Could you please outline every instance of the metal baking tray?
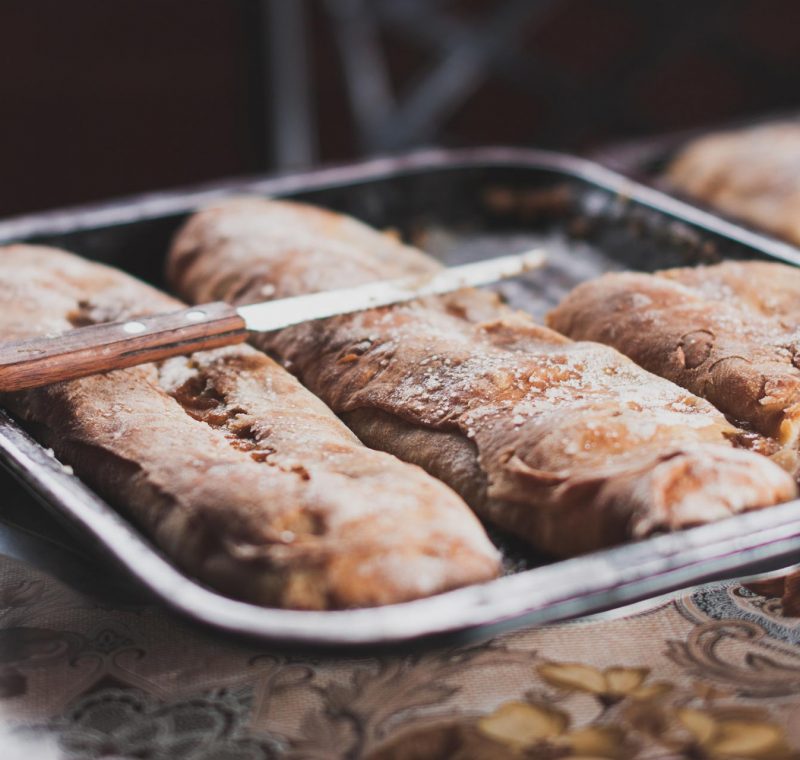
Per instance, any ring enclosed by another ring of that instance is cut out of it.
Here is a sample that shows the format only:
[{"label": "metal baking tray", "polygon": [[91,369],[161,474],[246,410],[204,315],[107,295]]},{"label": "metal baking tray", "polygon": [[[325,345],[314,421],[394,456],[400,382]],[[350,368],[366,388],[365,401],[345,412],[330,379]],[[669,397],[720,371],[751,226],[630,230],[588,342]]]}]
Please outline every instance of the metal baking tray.
[{"label": "metal baking tray", "polygon": [[[540,316],[576,283],[612,268],[650,269],[726,258],[775,258],[800,265],[800,251],[679,202],[584,159],[537,150],[489,148],[458,151],[431,151],[276,178],[238,180],[183,191],[167,192],[0,221],[0,244],[23,241],[55,245],[116,266],[160,285],[163,260],[171,236],[188,214],[216,198],[243,193],[296,198],[351,214],[377,227],[394,228],[451,264],[543,244],[551,254],[546,269],[498,286],[511,303]],[[323,612],[269,609],[224,597],[180,572],[124,517],[82,483],[0,409],[0,461],[60,520],[94,545],[155,597],[189,618],[220,630],[293,645],[382,645],[424,638],[483,636],[513,625],[540,624],[608,609],[704,581],[777,569],[797,560],[800,547],[800,500],[675,534],[664,535],[560,562],[534,556],[506,537],[492,534],[506,557],[506,575],[491,582],[445,593],[428,599],[377,608]]]}]

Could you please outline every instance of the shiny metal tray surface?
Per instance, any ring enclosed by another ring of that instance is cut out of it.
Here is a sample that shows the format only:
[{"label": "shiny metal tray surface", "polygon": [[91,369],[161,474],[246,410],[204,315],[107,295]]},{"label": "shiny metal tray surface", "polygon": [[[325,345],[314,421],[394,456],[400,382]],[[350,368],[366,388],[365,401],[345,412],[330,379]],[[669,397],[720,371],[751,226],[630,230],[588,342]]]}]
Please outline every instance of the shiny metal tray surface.
[{"label": "shiny metal tray surface", "polygon": [[[431,151],[284,177],[234,181],[183,191],[167,192],[0,221],[0,244],[24,241],[58,246],[119,267],[158,285],[170,236],[190,212],[219,197],[246,193],[297,198],[350,214],[379,227],[392,227],[451,264],[544,244],[551,254],[546,269],[498,286],[511,303],[540,316],[576,283],[612,268],[651,269],[727,258],[775,258],[800,265],[800,251],[675,200],[584,159],[534,150],[488,148],[463,151]],[[797,561],[800,545],[800,502],[793,502],[710,525],[557,562],[533,555],[503,535],[491,534],[505,555],[506,574],[497,580],[418,601],[369,609],[320,612],[267,609],[221,596],[180,572],[120,513],[91,491],[0,409],[0,461],[63,523],[109,558],[152,595],[189,618],[224,631],[292,645],[337,646],[394,644],[414,639],[484,635],[512,625],[539,624],[600,611],[707,580],[772,570]]]}]

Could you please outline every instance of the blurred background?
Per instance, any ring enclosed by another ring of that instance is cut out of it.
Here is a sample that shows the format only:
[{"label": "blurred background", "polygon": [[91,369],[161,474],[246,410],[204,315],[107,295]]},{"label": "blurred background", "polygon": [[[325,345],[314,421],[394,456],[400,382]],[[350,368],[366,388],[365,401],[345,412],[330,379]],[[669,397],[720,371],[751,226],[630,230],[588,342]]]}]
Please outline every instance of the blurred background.
[{"label": "blurred background", "polygon": [[648,135],[790,111],[798,104],[800,4],[795,0],[603,0],[112,0],[0,0],[0,216],[237,175],[281,171],[434,145],[461,146],[498,143],[540,146],[582,152]]}]

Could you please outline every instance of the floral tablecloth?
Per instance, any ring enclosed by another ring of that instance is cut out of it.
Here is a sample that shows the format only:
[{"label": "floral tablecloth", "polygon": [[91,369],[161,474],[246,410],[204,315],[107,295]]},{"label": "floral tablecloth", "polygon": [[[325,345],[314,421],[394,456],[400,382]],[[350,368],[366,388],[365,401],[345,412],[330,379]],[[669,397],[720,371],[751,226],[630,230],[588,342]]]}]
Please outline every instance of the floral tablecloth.
[{"label": "floral tablecloth", "polygon": [[0,556],[0,756],[3,760],[63,758],[115,758],[249,760],[259,758],[463,758],[795,758],[800,747],[800,618],[784,617],[779,601],[755,593],[735,583],[709,585],[610,615],[549,627],[525,629],[462,648],[429,648],[409,654],[326,656],[295,655],[224,638],[199,629],[148,603],[105,601],[18,560]]}]

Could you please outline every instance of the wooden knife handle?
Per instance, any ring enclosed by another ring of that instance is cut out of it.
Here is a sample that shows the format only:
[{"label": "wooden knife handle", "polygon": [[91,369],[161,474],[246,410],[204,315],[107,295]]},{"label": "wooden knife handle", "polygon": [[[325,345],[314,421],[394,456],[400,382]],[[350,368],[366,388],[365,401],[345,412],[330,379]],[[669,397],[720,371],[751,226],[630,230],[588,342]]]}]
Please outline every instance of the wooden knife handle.
[{"label": "wooden knife handle", "polygon": [[200,350],[243,342],[247,336],[246,324],[234,307],[219,301],[160,315],[75,329],[52,338],[43,338],[0,344],[0,392],[16,391],[167,358]]}]

